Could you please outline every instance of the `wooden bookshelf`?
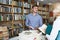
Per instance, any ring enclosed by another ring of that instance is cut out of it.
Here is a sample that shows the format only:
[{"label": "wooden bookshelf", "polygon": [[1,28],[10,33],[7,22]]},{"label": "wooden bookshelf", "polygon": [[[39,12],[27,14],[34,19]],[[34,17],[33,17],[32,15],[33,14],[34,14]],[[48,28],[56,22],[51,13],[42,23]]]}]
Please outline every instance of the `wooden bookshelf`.
[{"label": "wooden bookshelf", "polygon": [[49,5],[45,4],[40,4],[39,2],[39,10],[38,11],[40,15],[41,15],[43,19],[43,23],[47,23],[47,22],[49,19]]},{"label": "wooden bookshelf", "polygon": [[[21,23],[23,26],[22,25],[23,29],[25,29],[25,20],[23,16],[24,16],[24,13],[26,15],[29,14],[30,11],[31,11],[31,7],[33,7],[31,6],[32,5],[32,0],[7,0],[8,2],[6,2],[4,3],[4,2],[1,2],[2,0],[0,1],[0,22],[1,24],[5,24],[6,23],[6,25],[11,24],[11,28],[14,29],[14,23]],[[19,20],[15,20],[16,18],[15,18],[16,16],[15,15],[21,15],[19,16]],[[12,37],[14,34],[13,34],[13,30],[12,30]],[[26,9],[26,12],[23,11]],[[5,17],[6,17],[6,20],[4,20]],[[27,12],[29,10],[29,12]],[[7,16],[4,15],[7,15]],[[5,0],[4,1],[5,1]],[[33,3],[34,4],[34,3]],[[3,19],[3,20],[2,20]],[[16,28],[16,27],[15,27]]]}]

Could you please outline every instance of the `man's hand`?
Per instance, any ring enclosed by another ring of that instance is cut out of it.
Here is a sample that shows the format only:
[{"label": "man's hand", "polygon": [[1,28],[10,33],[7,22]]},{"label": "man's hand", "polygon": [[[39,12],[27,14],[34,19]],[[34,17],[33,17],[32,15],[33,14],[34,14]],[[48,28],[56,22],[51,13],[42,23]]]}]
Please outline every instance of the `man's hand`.
[{"label": "man's hand", "polygon": [[29,29],[33,29],[33,30],[35,29],[31,26],[29,26]]},{"label": "man's hand", "polygon": [[38,30],[38,27],[35,27],[34,30]]}]

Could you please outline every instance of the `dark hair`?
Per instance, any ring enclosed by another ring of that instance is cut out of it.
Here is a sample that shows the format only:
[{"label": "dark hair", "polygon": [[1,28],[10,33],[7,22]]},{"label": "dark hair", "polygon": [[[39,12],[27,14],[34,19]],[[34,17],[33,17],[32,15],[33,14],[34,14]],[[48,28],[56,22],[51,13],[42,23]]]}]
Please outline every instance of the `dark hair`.
[{"label": "dark hair", "polygon": [[37,5],[33,5],[32,8],[37,7],[39,6]]}]

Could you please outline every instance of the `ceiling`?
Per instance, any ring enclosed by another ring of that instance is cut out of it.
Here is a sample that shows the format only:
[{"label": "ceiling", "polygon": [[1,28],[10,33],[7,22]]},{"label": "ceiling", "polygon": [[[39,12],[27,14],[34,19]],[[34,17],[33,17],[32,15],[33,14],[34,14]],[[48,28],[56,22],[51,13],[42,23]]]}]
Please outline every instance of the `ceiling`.
[{"label": "ceiling", "polygon": [[35,0],[35,1],[39,1],[41,3],[46,4],[53,3],[60,2],[60,0],[42,0],[44,1],[39,0]]}]

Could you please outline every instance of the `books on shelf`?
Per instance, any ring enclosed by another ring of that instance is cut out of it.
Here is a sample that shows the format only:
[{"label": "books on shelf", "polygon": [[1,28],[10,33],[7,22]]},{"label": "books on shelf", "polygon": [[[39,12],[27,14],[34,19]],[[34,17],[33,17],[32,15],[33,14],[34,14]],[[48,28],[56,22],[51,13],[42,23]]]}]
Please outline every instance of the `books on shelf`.
[{"label": "books on shelf", "polygon": [[0,0],[0,4],[1,3],[4,1]]},{"label": "books on shelf", "polygon": [[7,0],[9,5],[13,4],[12,3],[12,0]]},{"label": "books on shelf", "polygon": [[0,13],[0,21],[3,21],[3,17]]},{"label": "books on shelf", "polygon": [[[0,4],[0,12],[4,12],[11,13],[12,11],[12,7],[7,7],[3,6],[3,8]],[[21,8],[13,7],[13,13],[21,13]]]},{"label": "books on shelf", "polygon": [[3,4],[7,4],[7,1],[6,0],[2,0],[3,2]]},{"label": "books on shelf", "polygon": [[1,12],[8,12],[6,13],[10,12],[11,13],[12,8],[10,7],[1,7]]},{"label": "books on shelf", "polygon": [[22,19],[21,15],[15,14],[14,16],[14,20],[21,20]]},{"label": "books on shelf", "polygon": [[29,9],[25,9],[24,8],[23,13],[29,13],[31,11]]},{"label": "books on shelf", "polygon": [[22,2],[18,1],[20,2],[17,2],[17,5],[21,7],[22,7]]},{"label": "books on shelf", "polygon": [[21,13],[21,8],[17,8],[17,12],[20,13]]},{"label": "books on shelf", "polygon": [[2,6],[0,4],[0,12],[2,12]]},{"label": "books on shelf", "polygon": [[23,6],[27,8],[30,8],[30,3],[29,5],[26,1],[26,3],[24,2]]},{"label": "books on shelf", "polygon": [[17,1],[12,1],[12,5],[17,5]]},{"label": "books on shelf", "polygon": [[31,3],[32,0],[28,0],[28,3]]},{"label": "books on shelf", "polygon": [[3,16],[1,13],[0,17],[0,21],[11,21],[12,19],[12,15],[8,14],[4,14]]},{"label": "books on shelf", "polygon": [[17,8],[15,7],[13,7],[13,13],[17,13]]},{"label": "books on shelf", "polygon": [[39,7],[39,10],[43,10],[48,11],[48,8],[43,7]]}]

